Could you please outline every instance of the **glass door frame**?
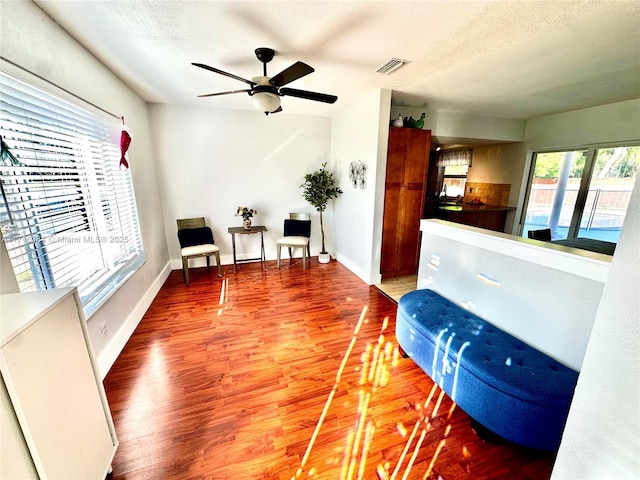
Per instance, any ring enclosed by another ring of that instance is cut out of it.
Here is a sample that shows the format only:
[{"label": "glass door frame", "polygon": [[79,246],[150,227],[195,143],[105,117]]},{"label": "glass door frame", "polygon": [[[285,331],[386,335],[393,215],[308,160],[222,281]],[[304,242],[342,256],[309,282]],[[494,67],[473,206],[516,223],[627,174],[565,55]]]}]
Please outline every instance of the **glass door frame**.
[{"label": "glass door frame", "polygon": [[576,238],[579,231],[582,218],[586,204],[590,185],[596,161],[598,150],[609,148],[628,147],[635,147],[640,146],[637,140],[628,142],[616,142],[569,147],[537,149],[531,151],[531,160],[528,166],[529,170],[518,228],[518,236],[521,237],[524,229],[531,192],[531,188],[533,181],[535,167],[538,154],[551,153],[561,153],[579,151],[585,151],[585,163],[577,196],[570,224],[566,238]]}]

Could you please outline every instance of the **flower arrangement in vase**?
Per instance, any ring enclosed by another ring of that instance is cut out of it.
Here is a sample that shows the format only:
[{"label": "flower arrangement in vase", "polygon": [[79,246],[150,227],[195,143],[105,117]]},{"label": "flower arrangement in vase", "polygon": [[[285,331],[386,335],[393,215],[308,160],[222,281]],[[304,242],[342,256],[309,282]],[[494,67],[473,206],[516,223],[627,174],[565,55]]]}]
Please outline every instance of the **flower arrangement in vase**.
[{"label": "flower arrangement in vase", "polygon": [[240,206],[237,209],[235,216],[242,216],[243,220],[243,224],[242,225],[245,230],[250,230],[252,225],[251,219],[253,215],[257,214],[257,210],[248,207]]}]

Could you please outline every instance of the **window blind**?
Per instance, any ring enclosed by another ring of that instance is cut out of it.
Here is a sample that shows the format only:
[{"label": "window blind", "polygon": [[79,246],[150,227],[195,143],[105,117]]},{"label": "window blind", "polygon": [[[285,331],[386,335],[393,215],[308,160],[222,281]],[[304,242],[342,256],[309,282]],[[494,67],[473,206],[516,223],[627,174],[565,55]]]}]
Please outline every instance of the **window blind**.
[{"label": "window blind", "polygon": [[130,171],[120,167],[119,139],[121,128],[118,122],[96,114],[0,72],[0,134],[13,156],[4,155],[0,163],[2,194],[0,201],[0,224],[4,241],[21,291],[27,291],[77,286],[87,317],[94,311],[145,262]]}]

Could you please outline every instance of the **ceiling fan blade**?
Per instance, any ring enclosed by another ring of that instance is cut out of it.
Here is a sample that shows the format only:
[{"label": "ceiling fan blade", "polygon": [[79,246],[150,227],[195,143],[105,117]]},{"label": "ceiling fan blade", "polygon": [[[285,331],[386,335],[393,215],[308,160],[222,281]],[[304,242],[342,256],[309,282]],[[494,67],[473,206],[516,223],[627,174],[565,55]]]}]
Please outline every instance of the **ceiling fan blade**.
[{"label": "ceiling fan blade", "polygon": [[239,93],[245,93],[243,92],[249,93],[253,90],[250,89],[246,89],[242,90],[237,90],[222,92],[208,94],[198,95],[198,97],[208,97],[225,95]]},{"label": "ceiling fan blade", "polygon": [[273,114],[276,113],[283,111],[282,107],[280,105],[277,109],[272,112],[269,112]]},{"label": "ceiling fan blade", "polygon": [[278,93],[283,96],[290,96],[300,98],[332,104],[336,102],[338,98],[337,96],[302,90],[289,88],[281,88]]},{"label": "ceiling fan blade", "polygon": [[276,87],[280,87],[285,85],[311,73],[315,70],[310,66],[302,62],[298,61],[276,75],[270,79],[270,83]]},{"label": "ceiling fan blade", "polygon": [[192,63],[192,65],[226,76],[243,82],[248,84],[252,86],[256,85],[256,83],[252,81],[243,78],[227,72],[221,70],[204,64],[198,63]]}]

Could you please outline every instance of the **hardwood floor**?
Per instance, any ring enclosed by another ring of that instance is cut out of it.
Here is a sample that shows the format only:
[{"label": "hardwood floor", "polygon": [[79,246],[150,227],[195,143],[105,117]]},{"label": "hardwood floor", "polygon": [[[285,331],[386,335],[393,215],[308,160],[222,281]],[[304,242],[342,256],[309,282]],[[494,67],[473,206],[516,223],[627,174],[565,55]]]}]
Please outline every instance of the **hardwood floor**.
[{"label": "hardwood floor", "polygon": [[114,479],[260,479],[278,480],[303,478],[328,479],[549,479],[555,454],[527,450],[503,441],[482,441],[471,428],[469,418],[409,359],[400,358],[394,336],[396,304],[372,286],[368,286],[336,261],[321,266],[314,257],[310,268],[303,272],[300,259],[278,270],[271,261],[263,272],[259,263],[243,264],[236,274],[226,265],[224,278],[217,278],[216,268],[191,270],[191,285],[184,285],[181,271],[173,271],[104,381],[120,444],[113,462]]}]

